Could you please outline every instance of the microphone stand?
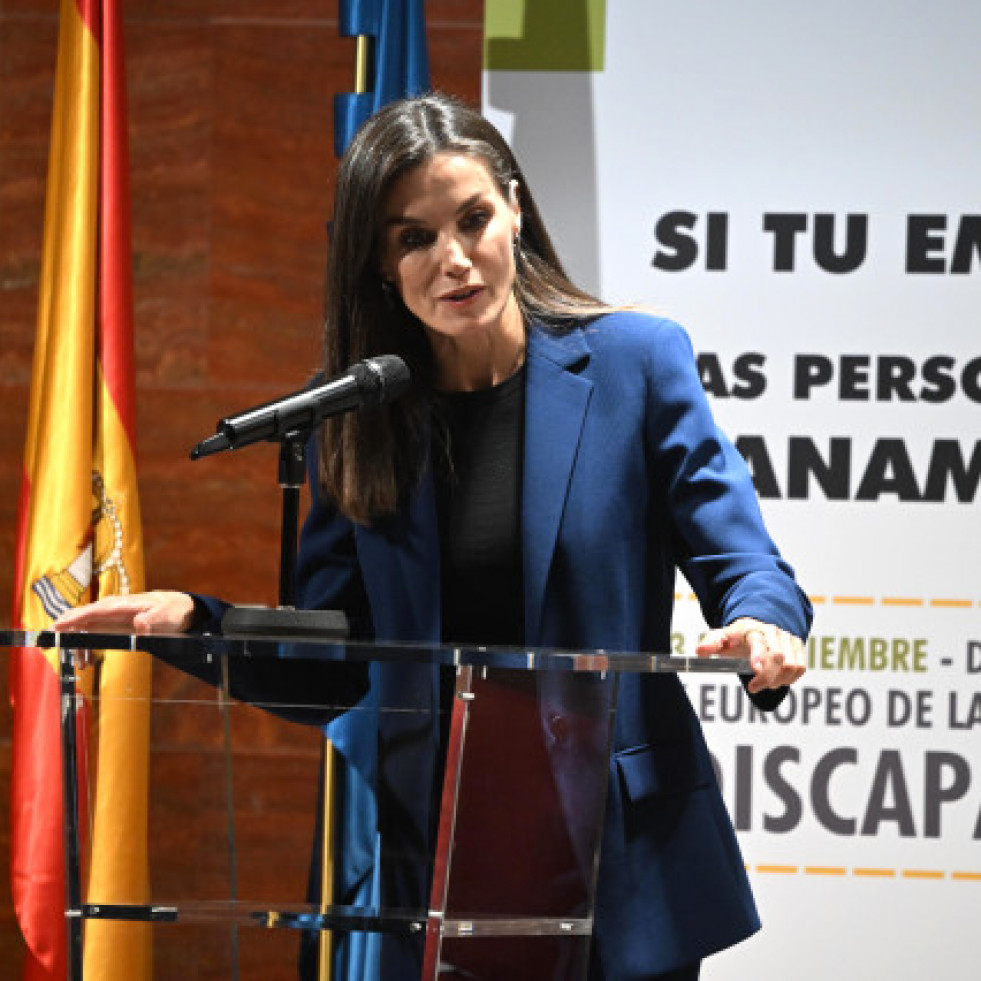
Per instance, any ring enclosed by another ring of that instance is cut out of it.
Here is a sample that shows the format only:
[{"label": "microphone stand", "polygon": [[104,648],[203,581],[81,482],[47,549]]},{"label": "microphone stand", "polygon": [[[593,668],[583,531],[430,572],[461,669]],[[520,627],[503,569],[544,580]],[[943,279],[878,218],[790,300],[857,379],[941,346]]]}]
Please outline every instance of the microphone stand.
[{"label": "microphone stand", "polygon": [[306,444],[309,434],[293,432],[286,435],[280,446],[278,473],[282,496],[279,604],[280,608],[294,608],[296,596],[299,503],[300,493],[306,474]]},{"label": "microphone stand", "polygon": [[282,492],[279,591],[279,605],[275,609],[259,606],[234,606],[228,609],[222,619],[222,634],[228,636],[243,636],[284,640],[302,638],[330,640],[344,640],[350,635],[346,614],[339,610],[296,610],[298,527],[300,491],[306,478],[307,457],[306,446],[311,434],[311,429],[297,429],[279,437],[278,482]]}]

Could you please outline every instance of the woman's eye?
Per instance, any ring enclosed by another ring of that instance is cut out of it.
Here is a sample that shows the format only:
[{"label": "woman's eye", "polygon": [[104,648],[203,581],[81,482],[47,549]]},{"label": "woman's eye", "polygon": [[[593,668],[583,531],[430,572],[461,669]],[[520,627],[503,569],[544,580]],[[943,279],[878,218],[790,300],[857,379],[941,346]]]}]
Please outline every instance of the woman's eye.
[{"label": "woman's eye", "polygon": [[478,231],[484,228],[490,220],[491,216],[490,212],[484,209],[477,209],[466,214],[461,221],[461,227],[466,231]]},{"label": "woman's eye", "polygon": [[433,237],[431,233],[423,229],[417,228],[406,228],[401,231],[398,237],[398,243],[400,248],[405,251],[410,251],[424,247],[432,242]]}]

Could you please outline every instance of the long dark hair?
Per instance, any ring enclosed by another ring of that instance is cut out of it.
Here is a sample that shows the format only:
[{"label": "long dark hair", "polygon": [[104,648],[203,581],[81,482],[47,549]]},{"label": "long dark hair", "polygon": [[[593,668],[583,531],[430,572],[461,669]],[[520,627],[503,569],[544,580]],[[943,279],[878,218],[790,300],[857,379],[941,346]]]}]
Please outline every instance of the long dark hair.
[{"label": "long dark hair", "polygon": [[526,324],[533,320],[550,330],[565,331],[607,312],[609,308],[574,285],[565,274],[517,161],[499,132],[478,113],[452,97],[434,94],[391,103],[368,120],[356,134],[340,164],[336,189],[327,282],[324,343],[324,373],[331,378],[358,360],[382,354],[398,354],[407,362],[413,381],[411,393],[387,406],[328,419],[322,428],[320,478],[324,490],[343,514],[360,523],[393,513],[423,473],[428,456],[434,363],[422,326],[383,280],[381,269],[380,217],[388,195],[397,180],[441,153],[468,154],[485,163],[503,197],[508,198],[512,181],[517,181],[522,220],[516,256],[515,295]]}]

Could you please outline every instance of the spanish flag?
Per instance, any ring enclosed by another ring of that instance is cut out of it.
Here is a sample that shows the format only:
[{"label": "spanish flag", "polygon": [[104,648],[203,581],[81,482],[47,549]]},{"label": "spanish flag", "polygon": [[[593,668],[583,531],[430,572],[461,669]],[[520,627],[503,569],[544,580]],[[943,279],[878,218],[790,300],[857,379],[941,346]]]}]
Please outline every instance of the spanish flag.
[{"label": "spanish flag", "polygon": [[[120,0],[61,0],[59,35],[35,355],[19,519],[13,615],[25,629],[42,629],[67,609],[100,596],[143,589],[143,561],[134,455],[135,444],[127,134]],[[80,688],[87,693],[79,759],[87,788],[79,809],[88,838],[82,895],[92,902],[147,903],[147,802],[150,666],[147,655],[112,651],[83,672]],[[14,905],[27,948],[23,978],[31,980],[66,977],[65,876],[62,806],[58,665],[56,655],[31,649],[20,651],[12,662],[10,687],[14,713],[11,801],[11,870]],[[150,977],[149,931],[146,925],[87,920],[84,935],[84,967],[86,979],[138,979]]]}]

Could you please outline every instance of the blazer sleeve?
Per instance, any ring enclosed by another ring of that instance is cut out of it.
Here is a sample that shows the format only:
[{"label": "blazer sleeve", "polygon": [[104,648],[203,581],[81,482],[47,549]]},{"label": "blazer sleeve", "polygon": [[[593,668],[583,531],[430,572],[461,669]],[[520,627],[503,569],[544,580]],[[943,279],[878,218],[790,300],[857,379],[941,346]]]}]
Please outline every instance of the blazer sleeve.
[{"label": "blazer sleeve", "polygon": [[739,452],[717,427],[702,386],[690,341],[681,326],[664,320],[658,326],[649,369],[648,437],[655,464],[656,482],[670,526],[676,562],[698,598],[707,623],[714,628],[744,616],[758,618],[805,639],[812,620],[812,606],[766,530],[749,470]]},{"label": "blazer sleeve", "polygon": [[[322,725],[362,698],[369,687],[367,665],[298,657],[288,644],[282,644],[279,657],[257,658],[235,658],[229,660],[229,687],[233,698],[260,705],[289,720]],[[352,638],[368,638],[372,632],[367,600],[357,560],[354,527],[320,494],[317,477],[319,456],[315,438],[308,443],[308,478],[312,502],[301,532],[297,566],[297,607],[301,609],[339,609],[347,615]],[[215,597],[193,594],[196,610],[195,632],[221,632],[221,617],[230,604]],[[214,685],[219,683],[219,664],[189,664],[175,661],[167,662]]]}]

